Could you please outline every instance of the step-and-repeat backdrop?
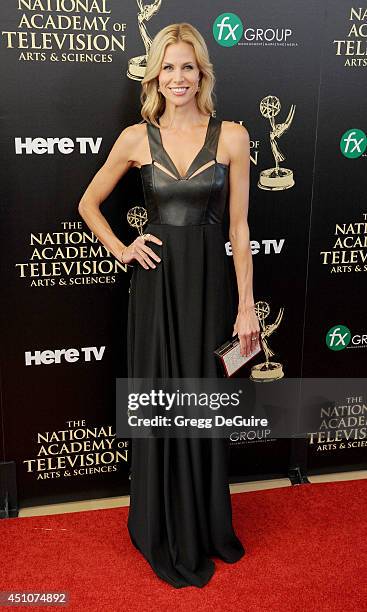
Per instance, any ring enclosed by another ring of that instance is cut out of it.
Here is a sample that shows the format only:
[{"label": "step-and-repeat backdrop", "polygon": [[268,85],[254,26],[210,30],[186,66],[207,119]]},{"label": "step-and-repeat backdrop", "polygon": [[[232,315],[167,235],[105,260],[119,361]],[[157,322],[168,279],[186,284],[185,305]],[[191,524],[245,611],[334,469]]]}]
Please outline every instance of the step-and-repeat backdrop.
[{"label": "step-and-repeat backdrop", "polygon": [[[141,121],[139,96],[152,37],[163,27],[174,22],[190,22],[204,35],[216,72],[216,117],[245,125],[251,137],[251,178],[249,220],[254,267],[254,293],[273,360],[284,377],[349,378],[365,376],[367,337],[364,294],[367,266],[367,218],[364,193],[366,167],[365,94],[367,11],[347,1],[291,0],[225,3],[217,0],[202,3],[128,0],[9,0],[1,4],[1,163],[3,170],[1,185],[2,246],[1,465],[15,463],[18,497],[20,506],[123,494],[129,492],[130,440],[115,437],[115,380],[126,375],[126,324],[131,269],[119,264],[87,227],[77,212],[78,202],[91,179],[104,162],[116,138],[126,126]],[[341,405],[321,409],[317,429],[304,440],[309,472],[362,467],[366,457],[365,396],[352,383]],[[293,441],[260,436],[255,430],[231,435],[231,475],[232,481],[287,475]],[[145,207],[139,170],[132,168],[100,207],[115,233],[126,243],[136,238],[136,207]],[[240,373],[249,377],[252,363]],[[232,258],[229,240],[225,244],[228,257]],[[266,361],[263,353],[255,361]]]}]

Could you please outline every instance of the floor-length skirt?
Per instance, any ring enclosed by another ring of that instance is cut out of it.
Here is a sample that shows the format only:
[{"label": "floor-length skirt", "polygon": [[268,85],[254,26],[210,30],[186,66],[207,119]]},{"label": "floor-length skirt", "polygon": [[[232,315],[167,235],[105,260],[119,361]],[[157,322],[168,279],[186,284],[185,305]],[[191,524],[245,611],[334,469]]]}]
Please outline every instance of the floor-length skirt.
[{"label": "floor-length skirt", "polygon": [[[149,224],[145,231],[155,235],[163,241],[162,245],[147,243],[162,259],[155,269],[145,270],[140,264],[136,264],[132,274],[128,318],[128,377],[184,377],[221,377],[222,373],[213,353],[214,349],[231,337],[236,314],[228,258],[225,252],[223,232],[220,224],[185,226],[159,225]],[[201,588],[209,581],[215,570],[214,561],[209,557],[218,557],[229,563],[239,561],[245,551],[233,528],[231,503],[228,480],[229,440],[219,438],[165,438],[132,438],[131,488],[128,527],[132,542],[144,556],[158,576],[177,588],[193,585]]]}]

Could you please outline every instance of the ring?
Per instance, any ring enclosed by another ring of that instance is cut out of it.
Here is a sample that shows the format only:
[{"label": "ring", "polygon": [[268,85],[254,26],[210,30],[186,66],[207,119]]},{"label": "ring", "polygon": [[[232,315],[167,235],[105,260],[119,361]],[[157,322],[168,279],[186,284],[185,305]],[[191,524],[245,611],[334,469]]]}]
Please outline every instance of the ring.
[{"label": "ring", "polygon": [[142,234],[141,238],[142,237],[144,241],[145,243],[145,240],[149,240],[150,239],[150,235],[149,233],[147,234]]},{"label": "ring", "polygon": [[257,337],[252,337],[251,340],[253,341],[257,340]]}]

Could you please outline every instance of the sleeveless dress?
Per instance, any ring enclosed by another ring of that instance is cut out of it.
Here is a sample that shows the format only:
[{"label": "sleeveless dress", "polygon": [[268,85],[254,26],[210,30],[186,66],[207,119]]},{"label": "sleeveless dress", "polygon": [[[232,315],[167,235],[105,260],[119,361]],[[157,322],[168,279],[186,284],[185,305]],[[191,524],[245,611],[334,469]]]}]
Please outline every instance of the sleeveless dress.
[{"label": "sleeveless dress", "polygon": [[[212,351],[231,337],[236,314],[228,258],[225,251],[224,223],[228,210],[228,165],[217,162],[215,158],[222,121],[210,116],[204,144],[183,178],[163,146],[160,131],[154,124],[146,123],[152,163],[141,166],[140,170],[148,219],[144,233],[152,233],[162,240],[162,245],[146,242],[161,258],[154,268],[145,269],[137,262],[131,277],[128,313],[128,377],[222,377],[221,371]],[[132,438],[130,502],[128,528],[132,543],[143,555],[160,578],[177,588],[188,586],[203,587],[216,571],[214,561],[209,557],[218,557],[228,563],[234,563],[244,555],[245,551],[233,528],[231,503],[228,480],[229,440],[216,438]]]}]

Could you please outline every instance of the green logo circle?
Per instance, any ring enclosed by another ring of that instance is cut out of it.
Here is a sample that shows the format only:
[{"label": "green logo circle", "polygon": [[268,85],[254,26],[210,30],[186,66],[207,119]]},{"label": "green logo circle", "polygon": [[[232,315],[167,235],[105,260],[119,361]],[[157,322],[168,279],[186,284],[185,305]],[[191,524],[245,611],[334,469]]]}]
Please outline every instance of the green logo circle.
[{"label": "green logo circle", "polygon": [[341,325],[336,325],[329,329],[327,333],[325,338],[326,344],[328,348],[334,351],[339,351],[345,349],[348,345],[351,339],[351,333],[348,327]]},{"label": "green logo circle", "polygon": [[223,13],[217,17],[213,25],[213,35],[217,43],[225,47],[231,47],[237,44],[243,33],[243,25],[241,20],[235,13]]},{"label": "green logo circle", "polygon": [[365,152],[367,145],[367,137],[365,133],[359,129],[355,128],[347,131],[342,135],[340,142],[340,147],[341,151],[345,157],[350,158],[357,158],[361,156]]}]

